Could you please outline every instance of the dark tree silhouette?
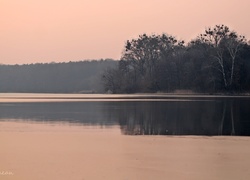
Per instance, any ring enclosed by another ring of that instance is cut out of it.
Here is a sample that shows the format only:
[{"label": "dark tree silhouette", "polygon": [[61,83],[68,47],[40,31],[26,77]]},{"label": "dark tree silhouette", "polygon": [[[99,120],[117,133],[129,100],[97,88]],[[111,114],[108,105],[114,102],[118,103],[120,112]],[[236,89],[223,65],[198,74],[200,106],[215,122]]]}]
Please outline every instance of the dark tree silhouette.
[{"label": "dark tree silhouette", "polygon": [[209,45],[211,51],[210,54],[212,58],[216,64],[214,65],[222,75],[223,80],[225,89],[231,89],[235,81],[236,81],[235,74],[236,67],[238,66],[239,61],[238,57],[241,50],[243,46],[246,42],[246,38],[243,36],[239,35],[235,32],[230,30],[228,26],[222,25],[217,25],[213,28],[210,28],[206,29],[204,34],[201,34],[198,38],[203,42]]},{"label": "dark tree silhouette", "polygon": [[[166,92],[173,92],[176,90],[190,90],[200,92],[207,92],[211,93],[222,92],[240,92],[249,91],[250,78],[250,65],[249,44],[244,36],[238,34],[237,32],[230,30],[228,26],[222,25],[217,25],[213,28],[208,28],[195,39],[185,45],[184,41],[179,41],[173,36],[164,34],[160,35],[149,35],[145,34],[141,35],[136,39],[128,40],[125,45],[118,67],[112,70],[108,71],[104,77],[110,77],[104,81],[105,89],[115,93],[155,92],[159,91]],[[107,80],[112,78],[113,85]]]}]

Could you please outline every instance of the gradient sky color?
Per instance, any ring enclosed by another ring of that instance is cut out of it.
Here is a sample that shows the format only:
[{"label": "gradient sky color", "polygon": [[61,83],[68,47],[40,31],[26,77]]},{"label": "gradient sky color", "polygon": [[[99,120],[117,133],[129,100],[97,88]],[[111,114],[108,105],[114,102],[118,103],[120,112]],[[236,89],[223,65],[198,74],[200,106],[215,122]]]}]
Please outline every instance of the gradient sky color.
[{"label": "gradient sky color", "polygon": [[138,35],[143,33],[156,34],[166,33],[188,41],[194,38],[206,28],[218,24],[223,24],[227,25],[232,29],[245,36],[249,39],[250,35],[249,12],[250,0],[211,0],[207,1],[203,0],[0,0],[0,64],[21,64],[43,62],[52,62],[79,61],[79,60],[108,58],[119,59],[123,50],[126,40],[138,37]]}]

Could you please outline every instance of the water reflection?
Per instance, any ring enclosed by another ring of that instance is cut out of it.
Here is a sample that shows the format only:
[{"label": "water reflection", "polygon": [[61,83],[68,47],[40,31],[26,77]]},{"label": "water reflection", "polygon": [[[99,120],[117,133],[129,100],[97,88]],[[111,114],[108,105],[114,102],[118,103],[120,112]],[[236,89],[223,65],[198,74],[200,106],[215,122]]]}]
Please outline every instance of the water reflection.
[{"label": "water reflection", "polygon": [[107,127],[115,125],[119,125],[123,134],[130,135],[243,135],[250,136],[250,102],[249,98],[215,98],[207,100],[202,99],[189,101],[124,101],[120,102],[114,101],[90,102],[59,102],[19,103],[0,103],[0,121],[12,120],[16,121],[20,120],[25,121],[36,121],[48,123],[60,123],[64,122],[77,123],[83,125],[89,125]]},{"label": "water reflection", "polygon": [[99,125],[108,126],[116,124],[116,120],[107,112],[103,111],[103,106],[101,102],[46,102],[39,102],[37,103],[0,103],[0,120],[29,121],[37,121],[47,123],[64,123],[62,122],[76,123],[84,125]]},{"label": "water reflection", "polygon": [[119,116],[120,123],[123,134],[136,135],[211,135],[250,135],[250,111],[249,102],[245,101],[225,100],[224,101],[194,102],[162,102],[144,103],[139,106],[135,104],[130,110],[134,109],[134,111],[121,112]]}]

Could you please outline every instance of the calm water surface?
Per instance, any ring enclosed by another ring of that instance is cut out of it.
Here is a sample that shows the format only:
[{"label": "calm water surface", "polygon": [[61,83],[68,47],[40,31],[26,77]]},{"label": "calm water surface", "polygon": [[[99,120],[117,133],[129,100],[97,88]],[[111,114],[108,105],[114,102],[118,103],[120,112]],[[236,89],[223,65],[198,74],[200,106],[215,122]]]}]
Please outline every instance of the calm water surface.
[{"label": "calm water surface", "polygon": [[0,121],[10,121],[35,122],[53,124],[73,124],[79,126],[93,126],[96,128],[105,128],[116,127],[120,128],[122,134],[131,135],[229,135],[250,136],[250,97],[230,96],[212,96],[158,95],[92,95],[66,94],[6,94],[0,94]]}]

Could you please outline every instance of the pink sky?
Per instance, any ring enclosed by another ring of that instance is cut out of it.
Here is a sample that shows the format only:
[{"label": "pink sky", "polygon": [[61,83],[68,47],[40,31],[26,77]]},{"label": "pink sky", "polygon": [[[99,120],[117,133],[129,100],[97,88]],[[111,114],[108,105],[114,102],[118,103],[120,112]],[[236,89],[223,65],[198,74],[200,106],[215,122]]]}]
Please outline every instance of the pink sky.
[{"label": "pink sky", "polygon": [[207,27],[217,24],[223,24],[227,25],[232,29],[245,36],[249,39],[250,35],[249,12],[250,0],[211,0],[207,1],[199,0],[139,0],[0,0],[0,63],[5,64],[20,64],[42,62],[53,62],[76,61],[88,59],[93,59],[108,58],[119,59],[126,40],[137,37],[140,34],[146,33],[150,34],[155,33],[157,34],[166,33],[188,41],[194,38]]}]

